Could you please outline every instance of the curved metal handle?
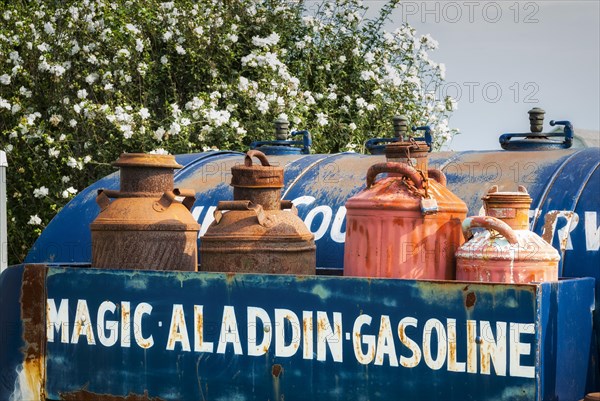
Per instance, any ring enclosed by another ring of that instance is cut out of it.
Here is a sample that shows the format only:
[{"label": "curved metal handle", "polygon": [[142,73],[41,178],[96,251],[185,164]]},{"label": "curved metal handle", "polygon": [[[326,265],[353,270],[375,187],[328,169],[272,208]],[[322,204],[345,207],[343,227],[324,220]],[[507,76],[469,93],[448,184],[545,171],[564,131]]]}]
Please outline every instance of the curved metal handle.
[{"label": "curved metal handle", "polygon": [[518,244],[518,239],[514,230],[507,224],[501,220],[490,216],[473,216],[465,219],[462,224],[462,229],[465,239],[467,240],[473,237],[472,228],[479,227],[496,231],[505,238],[511,245]]},{"label": "curved metal handle", "polygon": [[429,152],[431,152],[433,148],[433,140],[431,132],[431,129],[429,125],[425,125],[423,126],[415,126],[411,127],[411,128],[413,132],[420,131],[424,131],[424,137],[422,138],[412,138],[415,140],[424,140],[428,146],[429,148]]},{"label": "curved metal handle", "polygon": [[418,189],[423,189],[423,178],[419,172],[414,168],[403,163],[389,162],[384,163],[379,163],[371,166],[368,171],[366,177],[366,187],[369,188],[375,183],[376,176],[381,173],[394,173],[410,179]]},{"label": "curved metal handle", "polygon": [[259,224],[264,227],[269,227],[269,220],[265,214],[263,209],[261,205],[254,203],[248,200],[243,200],[239,201],[220,201],[213,215],[215,220],[215,224],[219,224],[221,220],[223,215],[222,211],[254,211],[256,215]]},{"label": "curved metal handle", "polygon": [[110,199],[111,197],[113,198],[117,196],[112,196],[110,196],[115,194],[113,193],[118,193],[118,191],[99,189],[97,193],[96,202],[102,211],[103,211],[109,206],[112,201]]},{"label": "curved metal handle", "polygon": [[291,134],[292,137],[302,135],[302,153],[305,154],[310,154],[310,149],[312,145],[312,137],[309,131],[307,130],[302,130],[300,131],[293,131]]},{"label": "curved metal handle", "polygon": [[161,198],[153,204],[153,209],[159,212],[165,211],[173,202],[177,201],[177,197],[183,197],[182,204],[190,211],[195,201],[195,191],[190,189],[182,189],[176,188],[172,191],[168,191],[164,192]]},{"label": "curved metal handle", "polygon": [[427,170],[427,174],[428,172],[428,177],[432,178],[440,184],[446,187],[447,183],[447,179],[445,175],[442,170],[432,168]]},{"label": "curved metal handle", "polygon": [[250,167],[252,166],[252,157],[255,157],[260,160],[262,166],[270,166],[270,165],[264,153],[257,150],[249,150],[246,154],[244,162],[245,166]]}]

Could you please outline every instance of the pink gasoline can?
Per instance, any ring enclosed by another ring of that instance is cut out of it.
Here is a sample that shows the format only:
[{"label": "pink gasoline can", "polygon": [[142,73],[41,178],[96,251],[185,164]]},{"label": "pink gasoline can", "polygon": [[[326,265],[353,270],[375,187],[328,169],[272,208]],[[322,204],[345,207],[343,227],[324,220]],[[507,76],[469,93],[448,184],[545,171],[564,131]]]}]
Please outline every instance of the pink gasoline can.
[{"label": "pink gasoline can", "polygon": [[[460,247],[456,253],[457,265],[456,280],[487,282],[523,283],[558,280],[558,265],[560,258],[558,251],[536,234],[528,229],[531,199],[526,189],[520,185],[517,192],[498,192],[498,186],[493,186],[483,198],[486,216],[468,217],[462,224],[464,234],[468,241]],[[474,228],[483,228],[483,230],[475,232]]]},{"label": "pink gasoline can", "polygon": [[[460,222],[466,217],[467,205],[445,186],[445,177],[441,171],[427,168],[427,146],[421,142],[397,142],[386,146],[387,163],[374,164],[367,172],[365,189],[347,201],[347,226],[344,257],[344,275],[351,276],[426,279],[454,279],[455,273],[454,251],[464,242]],[[380,173],[387,173],[387,177],[376,178]]]}]

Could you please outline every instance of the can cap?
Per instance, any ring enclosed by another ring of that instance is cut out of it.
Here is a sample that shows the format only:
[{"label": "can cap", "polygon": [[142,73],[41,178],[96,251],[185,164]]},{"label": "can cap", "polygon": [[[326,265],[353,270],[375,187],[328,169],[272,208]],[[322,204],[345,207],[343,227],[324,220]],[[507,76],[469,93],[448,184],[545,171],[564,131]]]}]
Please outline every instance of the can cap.
[{"label": "can cap", "polygon": [[517,208],[529,208],[532,200],[525,187],[520,185],[517,192],[498,192],[498,185],[493,185],[481,199],[488,205],[494,205],[498,207],[503,206],[511,206]]},{"label": "can cap", "polygon": [[183,166],[177,163],[173,155],[163,155],[139,153],[123,153],[112,165],[116,167],[143,167],[166,168],[179,169],[183,167]]},{"label": "can cap", "polygon": [[[270,165],[264,153],[257,150],[251,150],[246,153],[244,165],[236,165],[231,168],[232,176],[231,184],[233,187],[248,188],[283,188],[283,168]],[[253,165],[252,160],[252,156],[260,159],[261,165]]]}]

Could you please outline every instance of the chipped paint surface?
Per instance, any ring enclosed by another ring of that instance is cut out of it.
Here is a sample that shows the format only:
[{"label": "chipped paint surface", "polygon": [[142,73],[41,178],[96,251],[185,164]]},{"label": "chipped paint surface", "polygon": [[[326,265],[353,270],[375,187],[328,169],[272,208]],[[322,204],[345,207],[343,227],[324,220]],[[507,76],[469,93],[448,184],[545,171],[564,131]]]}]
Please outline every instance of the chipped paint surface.
[{"label": "chipped paint surface", "polygon": [[[369,398],[380,398],[382,394],[406,394],[406,399],[422,399],[423,395],[451,400],[479,400],[478,387],[498,395],[497,399],[512,399],[502,393],[507,386],[535,394],[537,381],[526,372],[512,377],[510,369],[510,352],[521,352],[516,368],[534,366],[537,356],[536,335],[522,334],[515,340],[499,336],[497,322],[535,323],[538,315],[540,285],[503,285],[341,278],[157,272],[137,272],[148,284],[145,289],[127,287],[132,272],[65,269],[62,274],[49,274],[48,295],[58,306],[61,299],[69,299],[69,327],[74,329],[78,300],[85,300],[93,323],[99,305],[109,299],[117,305],[130,304],[126,317],[140,333],[132,336],[128,347],[117,343],[109,348],[89,343],[83,330],[78,344],[63,344],[57,331],[48,347],[48,389],[50,397],[72,394],[111,394],[116,401],[137,394],[153,399],[335,399],[359,392]],[[488,342],[489,355],[482,359],[478,344]],[[105,318],[120,321],[123,316],[120,309],[116,314],[107,313]],[[82,291],[91,282],[96,283],[97,291]],[[325,298],[312,290],[318,286],[329,295]],[[485,322],[490,322],[491,333],[481,332],[487,327]],[[503,370],[504,362],[507,368],[504,377],[495,373]],[[140,341],[152,337],[153,345]],[[108,361],[123,361],[118,366]],[[257,348],[251,355],[249,346]]]}]

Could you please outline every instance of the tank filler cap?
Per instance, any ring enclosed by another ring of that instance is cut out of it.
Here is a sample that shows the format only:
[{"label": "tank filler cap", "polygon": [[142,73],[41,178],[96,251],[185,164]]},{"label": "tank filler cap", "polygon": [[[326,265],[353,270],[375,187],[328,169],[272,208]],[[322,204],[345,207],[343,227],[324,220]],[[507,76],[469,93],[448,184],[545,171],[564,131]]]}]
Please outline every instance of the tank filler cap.
[{"label": "tank filler cap", "polygon": [[[573,126],[569,121],[550,121],[550,126],[560,125],[564,126],[563,132],[542,133],[545,110],[536,107],[528,111],[530,124],[530,133],[509,133],[503,134],[498,138],[502,148],[506,150],[535,150],[558,149],[565,149],[570,148],[572,144],[574,131]],[[563,141],[552,139],[557,137],[563,137]],[[513,140],[513,138],[525,138],[518,140]]]},{"label": "tank filler cap", "polygon": [[[231,186],[243,188],[282,188],[284,180],[283,167],[271,166],[264,153],[257,150],[251,150],[246,153],[243,165],[236,165],[231,168],[232,175]],[[253,164],[252,157],[256,157],[261,163],[260,165]]]}]

